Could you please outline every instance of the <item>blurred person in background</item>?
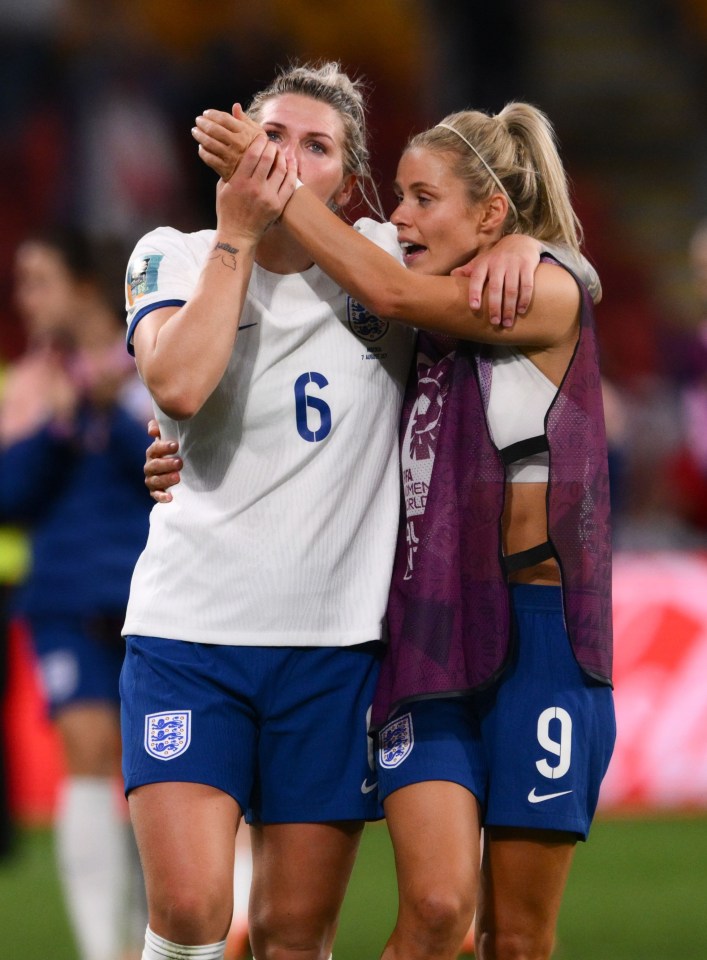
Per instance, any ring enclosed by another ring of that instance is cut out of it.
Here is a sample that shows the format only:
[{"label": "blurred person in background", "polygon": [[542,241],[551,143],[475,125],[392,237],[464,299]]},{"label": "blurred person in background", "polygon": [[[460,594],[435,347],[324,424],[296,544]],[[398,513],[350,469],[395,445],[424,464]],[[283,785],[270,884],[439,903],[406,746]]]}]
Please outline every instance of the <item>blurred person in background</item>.
[{"label": "blurred person in background", "polygon": [[[10,680],[10,640],[12,599],[14,591],[25,575],[28,565],[28,548],[26,534],[18,527],[0,522],[0,719],[3,715],[3,710]],[[0,721],[0,857],[9,855],[12,850],[14,834],[10,801],[6,749],[6,731]],[[4,370],[0,366],[0,405],[2,401]]]},{"label": "blurred person in background", "polygon": [[[392,216],[408,270],[335,218],[307,189],[298,189],[283,210],[282,222],[319,265],[377,315],[428,328],[418,336],[417,376],[411,378],[401,426],[406,522],[401,529],[388,610],[390,636],[373,707],[372,725],[378,732],[378,778],[396,858],[400,904],[397,925],[382,956],[389,959],[453,960],[460,948],[476,904],[477,954],[484,959],[547,958],[553,951],[557,918],[576,843],[587,837],[615,737],[611,674],[611,561],[609,483],[602,391],[591,296],[575,276],[548,257],[539,267],[534,290],[521,290],[523,316],[515,326],[471,293],[475,313],[469,311],[464,280],[442,278],[513,231],[563,245],[579,258],[581,233],[549,120],[530,104],[511,103],[495,117],[471,110],[453,115],[411,141],[401,157],[395,188],[399,203]],[[250,124],[236,109],[234,118],[212,110],[196,121],[202,158],[228,179],[233,168],[234,139]],[[481,826],[485,841],[479,874]]]},{"label": "blurred person in background", "polygon": [[144,892],[120,788],[118,683],[125,647],[120,633],[132,568],[147,535],[149,500],[141,486],[145,423],[151,409],[146,391],[125,358],[121,319],[115,304],[121,286],[106,272],[116,252],[72,230],[57,229],[35,234],[20,244],[15,257],[15,301],[26,330],[27,350],[7,373],[0,408],[0,518],[25,525],[31,539],[31,569],[15,596],[14,608],[27,622],[38,659],[43,688],[64,747],[66,772],[55,822],[59,876],[82,960],[119,960],[142,939],[145,920]]}]

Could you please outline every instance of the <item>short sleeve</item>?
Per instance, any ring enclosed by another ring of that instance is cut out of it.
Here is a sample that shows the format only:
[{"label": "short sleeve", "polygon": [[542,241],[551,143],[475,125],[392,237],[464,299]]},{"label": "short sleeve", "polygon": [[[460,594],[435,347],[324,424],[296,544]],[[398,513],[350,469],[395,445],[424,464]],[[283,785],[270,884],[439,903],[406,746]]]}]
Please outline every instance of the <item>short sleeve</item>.
[{"label": "short sleeve", "polygon": [[126,274],[126,306],[128,330],[127,336],[128,350],[132,353],[132,340],[135,327],[148,312],[162,306],[182,306],[189,298],[197,282],[201,265],[200,259],[195,255],[194,238],[200,236],[185,234],[171,228],[160,227],[144,236],[137,244],[130,258]]}]

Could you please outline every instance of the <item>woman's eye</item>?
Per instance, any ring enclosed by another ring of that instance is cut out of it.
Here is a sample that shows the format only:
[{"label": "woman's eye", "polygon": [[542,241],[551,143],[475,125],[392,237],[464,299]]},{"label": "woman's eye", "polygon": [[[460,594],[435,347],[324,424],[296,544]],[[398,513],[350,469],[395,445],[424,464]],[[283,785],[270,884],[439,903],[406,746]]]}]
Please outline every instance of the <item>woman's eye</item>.
[{"label": "woman's eye", "polygon": [[426,196],[420,195],[419,195],[417,199],[419,204],[423,206],[427,205],[430,202],[431,198]]},{"label": "woman's eye", "polygon": [[274,142],[279,142],[281,138],[279,132],[272,130],[266,131],[268,139]]},{"label": "woman's eye", "polygon": [[311,151],[318,153],[326,153],[324,145],[315,141],[313,141],[308,144]]}]

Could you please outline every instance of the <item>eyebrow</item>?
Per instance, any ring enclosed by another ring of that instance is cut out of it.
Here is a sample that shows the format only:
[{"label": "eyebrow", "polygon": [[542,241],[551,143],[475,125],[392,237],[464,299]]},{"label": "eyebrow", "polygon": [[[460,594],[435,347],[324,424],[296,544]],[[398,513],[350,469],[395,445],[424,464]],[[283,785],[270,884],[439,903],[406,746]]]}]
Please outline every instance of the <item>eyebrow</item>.
[{"label": "eyebrow", "polygon": [[[325,138],[335,143],[333,136],[330,133],[315,131],[309,131],[304,135],[308,137]],[[287,125],[273,120],[265,120],[262,124],[280,130],[287,130]]]},{"label": "eyebrow", "polygon": [[[437,187],[424,181],[416,181],[409,185],[409,190],[422,189],[427,190],[431,192],[436,191]],[[392,187],[394,191],[402,192],[402,188],[398,181],[394,181]]]}]

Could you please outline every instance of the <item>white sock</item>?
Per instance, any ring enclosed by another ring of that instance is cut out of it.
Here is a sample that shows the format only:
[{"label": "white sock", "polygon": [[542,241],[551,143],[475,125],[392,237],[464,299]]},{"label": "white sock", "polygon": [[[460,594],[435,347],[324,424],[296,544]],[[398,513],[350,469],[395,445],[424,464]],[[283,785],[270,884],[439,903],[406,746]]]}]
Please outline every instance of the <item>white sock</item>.
[{"label": "white sock", "polygon": [[166,940],[154,933],[148,925],[145,934],[145,945],[141,960],[187,960],[191,958],[195,960],[223,960],[226,940],[211,944],[191,946],[179,945]]},{"label": "white sock", "polygon": [[82,960],[116,960],[122,949],[123,909],[127,868],[125,825],[117,809],[114,779],[99,777],[70,777],[64,784],[55,826],[57,856],[61,883]]}]

